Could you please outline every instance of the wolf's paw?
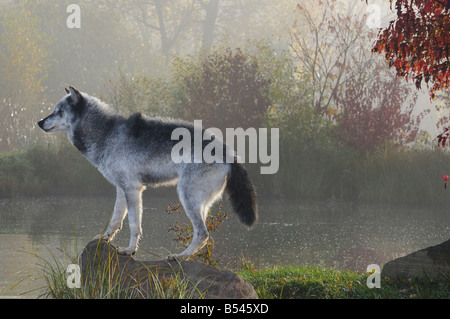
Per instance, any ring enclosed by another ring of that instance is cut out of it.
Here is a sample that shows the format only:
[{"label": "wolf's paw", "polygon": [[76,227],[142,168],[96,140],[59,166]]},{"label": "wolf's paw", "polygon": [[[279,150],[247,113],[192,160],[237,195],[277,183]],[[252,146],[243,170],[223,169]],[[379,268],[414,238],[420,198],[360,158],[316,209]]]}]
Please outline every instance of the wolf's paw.
[{"label": "wolf's paw", "polygon": [[112,238],[112,236],[107,233],[102,233],[94,237],[94,240],[103,240],[109,242]]},{"label": "wolf's paw", "polygon": [[166,257],[166,260],[171,261],[181,261],[189,259],[190,255],[178,254],[173,254]]},{"label": "wolf's paw", "polygon": [[120,230],[110,231],[112,230],[107,230],[107,231],[98,235],[94,237],[94,240],[101,240],[99,239],[106,241],[106,242],[110,242],[115,236],[118,232]]},{"label": "wolf's paw", "polygon": [[122,255],[131,256],[135,254],[136,252],[136,248],[134,247],[121,248],[119,247],[118,249],[118,253]]}]

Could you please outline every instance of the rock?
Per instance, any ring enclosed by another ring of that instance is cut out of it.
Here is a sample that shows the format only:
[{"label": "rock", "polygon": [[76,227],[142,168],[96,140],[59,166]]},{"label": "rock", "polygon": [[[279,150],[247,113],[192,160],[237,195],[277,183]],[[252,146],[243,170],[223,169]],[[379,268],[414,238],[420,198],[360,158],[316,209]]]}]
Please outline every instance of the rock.
[{"label": "rock", "polygon": [[[167,289],[170,298],[170,293],[177,294],[176,289],[170,290],[169,286],[178,280],[182,282],[187,291],[183,298],[232,299],[254,299],[258,298],[253,286],[238,275],[231,271],[218,269],[198,262],[186,261],[140,261],[132,257],[118,254],[116,247],[104,241],[94,240],[87,244],[79,257],[79,263],[81,270],[82,285],[99,289],[108,289],[117,293],[119,297],[129,297],[134,294],[139,297],[150,298],[155,294],[155,290]],[[110,288],[100,287],[107,282]]]},{"label": "rock", "polygon": [[435,278],[440,274],[450,274],[450,239],[440,244],[423,249],[403,257],[390,261],[383,266],[382,273],[382,277],[389,277],[393,278],[397,276],[404,278],[414,277],[419,278],[427,277],[431,279]]}]

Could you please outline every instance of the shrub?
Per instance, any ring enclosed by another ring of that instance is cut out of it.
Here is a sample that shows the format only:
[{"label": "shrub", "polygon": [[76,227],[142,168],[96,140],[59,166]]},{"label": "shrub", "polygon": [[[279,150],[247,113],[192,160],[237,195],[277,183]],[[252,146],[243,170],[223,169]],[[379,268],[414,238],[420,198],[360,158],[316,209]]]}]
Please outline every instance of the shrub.
[{"label": "shrub", "polygon": [[179,58],[175,60],[172,68],[180,99],[176,112],[181,117],[188,120],[201,119],[206,127],[216,127],[222,129],[229,127],[259,127],[264,120],[265,114],[270,104],[268,93],[269,79],[262,75],[259,70],[259,64],[255,57],[247,55],[240,49],[234,50],[227,48],[223,50],[217,50],[206,56],[190,57],[183,59]]}]

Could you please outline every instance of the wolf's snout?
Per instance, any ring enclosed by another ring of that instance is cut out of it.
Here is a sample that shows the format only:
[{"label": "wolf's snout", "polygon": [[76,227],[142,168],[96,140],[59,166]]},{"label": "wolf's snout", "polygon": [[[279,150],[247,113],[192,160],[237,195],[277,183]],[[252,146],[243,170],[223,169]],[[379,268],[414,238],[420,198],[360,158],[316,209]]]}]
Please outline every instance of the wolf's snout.
[{"label": "wolf's snout", "polygon": [[46,132],[51,132],[49,131],[53,130],[54,127],[50,128],[46,128],[45,125],[46,119],[48,118],[45,118],[37,122],[38,126],[43,130]]}]

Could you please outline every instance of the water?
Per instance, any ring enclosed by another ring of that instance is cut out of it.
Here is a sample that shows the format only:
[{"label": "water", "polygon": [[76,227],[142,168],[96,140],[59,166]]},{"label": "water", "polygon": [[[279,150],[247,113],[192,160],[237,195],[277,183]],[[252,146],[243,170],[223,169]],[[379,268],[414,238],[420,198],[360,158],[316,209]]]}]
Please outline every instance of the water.
[{"label": "water", "polygon": [[[291,264],[304,264],[356,270],[363,272],[369,264],[383,264],[392,259],[447,240],[450,236],[450,213],[445,209],[433,209],[425,207],[385,206],[275,201],[260,201],[260,219],[253,230],[248,231],[226,205],[230,215],[218,232],[213,234],[215,245],[212,257],[219,261],[219,266],[231,268],[239,264],[241,255],[264,266]],[[64,257],[63,251],[73,258],[86,244],[106,226],[114,205],[114,198],[65,198],[12,199],[0,200],[0,296],[14,296],[37,297],[44,282],[39,277],[39,260],[34,254],[50,260],[53,255],[69,264],[69,259]],[[188,221],[184,215],[174,214],[168,215],[165,211],[169,203],[175,204],[176,197],[150,196],[144,197],[143,236],[136,258],[150,260],[163,258],[170,252],[180,252],[183,248],[174,241],[175,235],[167,230],[171,224]],[[113,243],[119,246],[126,246],[129,238],[128,225],[126,221],[123,229]]]}]

